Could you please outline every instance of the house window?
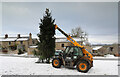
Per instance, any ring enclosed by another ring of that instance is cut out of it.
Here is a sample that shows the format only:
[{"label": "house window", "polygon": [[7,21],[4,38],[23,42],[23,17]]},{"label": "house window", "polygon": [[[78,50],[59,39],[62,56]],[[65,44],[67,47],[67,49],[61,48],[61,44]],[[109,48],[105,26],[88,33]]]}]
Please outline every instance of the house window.
[{"label": "house window", "polygon": [[110,47],[110,51],[113,51],[113,47]]},{"label": "house window", "polygon": [[64,47],[64,44],[62,44],[61,47]]},{"label": "house window", "polygon": [[35,43],[34,39],[33,41],[32,41],[34,45]]},{"label": "house window", "polygon": [[15,50],[17,49],[17,46],[10,46],[9,49],[14,51]]},{"label": "house window", "polygon": [[11,45],[11,42],[9,42],[9,45]]},{"label": "house window", "polygon": [[93,53],[95,53],[95,50],[93,50]]},{"label": "house window", "polygon": [[20,41],[21,44],[23,44],[23,41]]}]

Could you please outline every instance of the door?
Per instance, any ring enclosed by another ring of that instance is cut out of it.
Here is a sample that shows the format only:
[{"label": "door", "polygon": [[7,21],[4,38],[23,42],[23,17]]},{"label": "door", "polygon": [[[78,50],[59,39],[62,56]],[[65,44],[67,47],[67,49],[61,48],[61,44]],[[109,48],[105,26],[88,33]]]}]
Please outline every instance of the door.
[{"label": "door", "polygon": [[81,48],[76,46],[75,45],[73,52],[73,59],[77,59],[79,57],[77,56],[82,57],[83,57],[83,53]]}]

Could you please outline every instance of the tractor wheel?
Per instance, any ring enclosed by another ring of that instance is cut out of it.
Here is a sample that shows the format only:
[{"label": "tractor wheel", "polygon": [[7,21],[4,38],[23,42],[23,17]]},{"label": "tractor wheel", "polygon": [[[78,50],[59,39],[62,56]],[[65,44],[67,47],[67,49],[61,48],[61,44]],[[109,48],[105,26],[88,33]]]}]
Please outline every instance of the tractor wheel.
[{"label": "tractor wheel", "polygon": [[58,58],[54,58],[52,61],[52,66],[56,68],[60,68],[61,66],[61,62]]},{"label": "tractor wheel", "polygon": [[79,62],[78,62],[77,66],[77,70],[80,72],[84,72],[84,73],[88,72],[89,68],[89,65],[87,61],[81,61]]}]

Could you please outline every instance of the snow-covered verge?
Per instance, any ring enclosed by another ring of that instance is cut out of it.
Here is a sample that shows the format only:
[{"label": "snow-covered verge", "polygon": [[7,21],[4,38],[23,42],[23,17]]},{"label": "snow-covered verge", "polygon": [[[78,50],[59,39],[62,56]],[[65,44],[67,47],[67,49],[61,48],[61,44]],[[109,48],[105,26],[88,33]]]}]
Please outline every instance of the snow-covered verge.
[{"label": "snow-covered verge", "polygon": [[29,55],[26,53],[22,54],[18,54],[20,55],[16,54],[0,54],[0,56],[6,56],[19,57],[32,57],[30,58],[34,57],[35,59],[35,56],[33,55]]},{"label": "snow-covered verge", "polygon": [[88,73],[83,73],[79,72],[75,69],[70,69],[62,67],[58,69],[57,68],[53,68],[51,64],[41,64],[43,63],[38,64],[34,63],[37,61],[37,58],[30,58],[16,57],[12,57],[0,56],[0,75],[118,75],[118,61],[116,60],[94,60],[94,67],[91,68]]},{"label": "snow-covered verge", "polygon": [[108,55],[104,55],[104,57],[100,56],[96,56],[92,58],[95,60],[118,60],[119,59],[120,61],[120,57],[115,57],[114,55],[106,54]]},{"label": "snow-covered verge", "polygon": [[107,57],[116,57],[114,55],[108,54],[103,56]]},{"label": "snow-covered verge", "polygon": [[120,60],[120,57],[93,57],[94,60]]}]

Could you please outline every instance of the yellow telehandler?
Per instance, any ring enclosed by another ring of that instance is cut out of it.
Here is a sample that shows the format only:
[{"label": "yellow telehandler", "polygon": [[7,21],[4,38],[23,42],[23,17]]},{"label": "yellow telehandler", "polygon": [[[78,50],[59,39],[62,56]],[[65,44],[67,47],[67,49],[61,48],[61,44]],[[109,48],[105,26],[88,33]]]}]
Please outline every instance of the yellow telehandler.
[{"label": "yellow telehandler", "polygon": [[66,36],[67,40],[68,40],[75,46],[67,46],[64,52],[63,50],[63,53],[60,53],[59,56],[55,56],[52,61],[52,66],[56,68],[60,68],[62,64],[64,67],[71,68],[72,68],[76,66],[77,70],[80,72],[84,72],[84,73],[88,72],[91,67],[93,67],[93,57],[90,52],[87,51],[84,46],[82,46],[78,43],[69,35],[68,35],[56,25],[55,26],[55,31],[57,28],[60,32]]}]

